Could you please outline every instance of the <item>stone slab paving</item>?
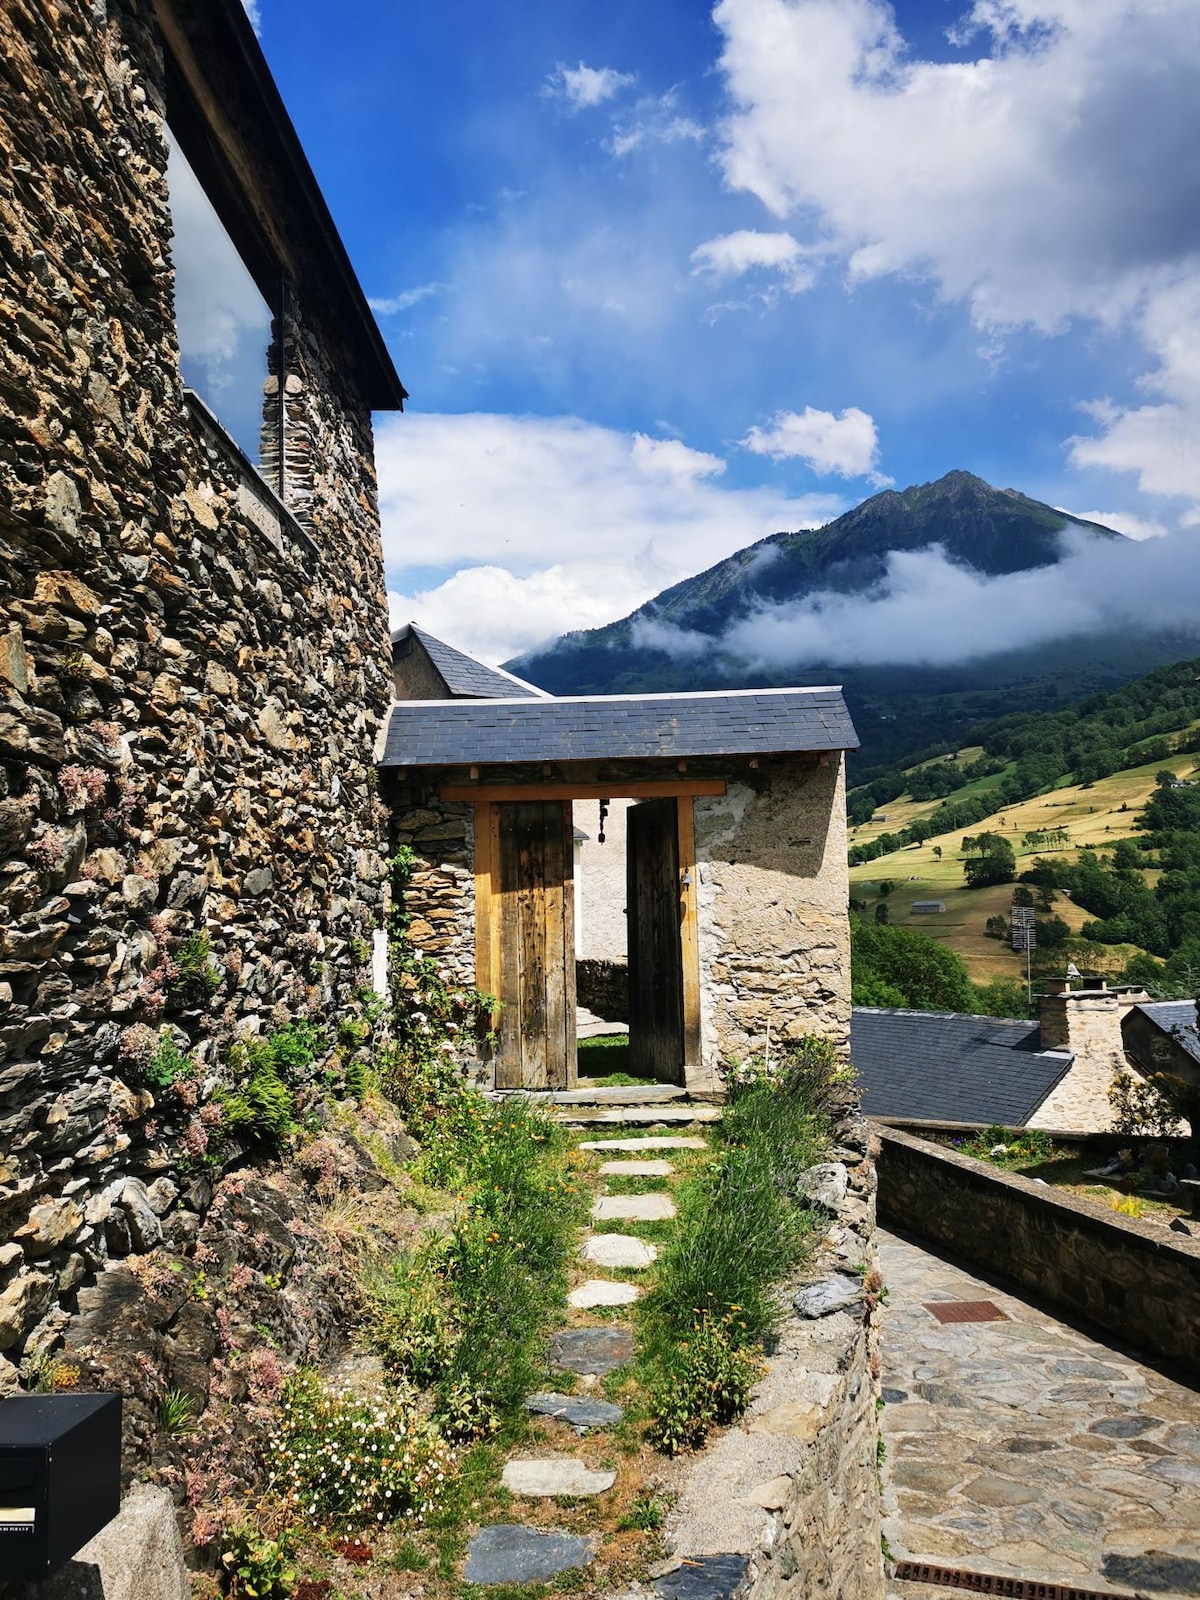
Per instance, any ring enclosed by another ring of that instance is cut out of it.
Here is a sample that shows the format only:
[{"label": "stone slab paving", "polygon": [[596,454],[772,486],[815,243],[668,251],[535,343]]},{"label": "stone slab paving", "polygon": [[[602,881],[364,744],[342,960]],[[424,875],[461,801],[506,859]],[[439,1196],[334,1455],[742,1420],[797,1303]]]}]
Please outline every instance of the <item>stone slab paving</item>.
[{"label": "stone slab paving", "polygon": [[502,1483],[511,1493],[529,1497],[592,1496],[607,1492],[616,1480],[616,1470],[593,1471],[575,1457],[548,1457],[535,1459],[511,1460],[505,1464],[502,1474]]},{"label": "stone slab paving", "polygon": [[608,1161],[601,1165],[600,1174],[607,1177],[669,1177],[676,1170],[671,1162],[665,1159],[635,1160]]},{"label": "stone slab paving", "polygon": [[555,1107],[557,1119],[564,1124],[601,1126],[606,1125],[706,1124],[720,1121],[722,1113],[719,1107],[706,1105],[686,1105],[610,1106],[592,1107],[569,1103]]},{"label": "stone slab paving", "polygon": [[587,1309],[597,1307],[610,1307],[630,1304],[640,1296],[640,1289],[632,1283],[598,1279],[587,1280],[568,1294],[568,1304],[575,1309]]},{"label": "stone slab paving", "polygon": [[639,1270],[646,1268],[657,1259],[657,1248],[652,1244],[630,1235],[610,1233],[595,1235],[584,1243],[581,1253],[585,1260],[596,1265],[612,1268]]},{"label": "stone slab paving", "polygon": [[656,1149],[680,1150],[684,1149],[699,1150],[707,1148],[707,1140],[699,1136],[685,1136],[648,1135],[640,1138],[581,1141],[578,1148],[585,1151],[598,1152],[639,1152]]},{"label": "stone slab paving", "polygon": [[668,1195],[660,1193],[602,1196],[595,1200],[591,1215],[598,1221],[610,1220],[653,1221],[673,1219],[676,1215],[676,1207]]},{"label": "stone slab paving", "polygon": [[465,1576],[467,1583],[497,1584],[546,1582],[565,1571],[585,1566],[591,1561],[593,1553],[591,1543],[583,1537],[542,1532],[518,1524],[501,1524],[481,1529],[469,1542]]},{"label": "stone slab paving", "polygon": [[633,1340],[630,1331],[624,1328],[599,1326],[588,1328],[564,1330],[553,1336],[548,1345],[548,1361],[552,1370],[573,1372],[581,1376],[603,1376],[630,1360],[633,1354]]},{"label": "stone slab paving", "polygon": [[620,1405],[598,1398],[585,1395],[565,1395],[553,1392],[543,1392],[528,1396],[524,1408],[534,1414],[562,1420],[579,1430],[610,1427],[621,1421],[625,1411]]},{"label": "stone slab paving", "polygon": [[[884,1528],[892,1552],[979,1571],[1123,1591],[1152,1589],[1155,1594],[1200,1595],[1200,1395],[908,1242],[880,1230],[880,1256],[889,1294],[883,1333],[883,1432],[886,1442]],[[941,1299],[993,1302],[1007,1320],[941,1325],[923,1305]]]}]

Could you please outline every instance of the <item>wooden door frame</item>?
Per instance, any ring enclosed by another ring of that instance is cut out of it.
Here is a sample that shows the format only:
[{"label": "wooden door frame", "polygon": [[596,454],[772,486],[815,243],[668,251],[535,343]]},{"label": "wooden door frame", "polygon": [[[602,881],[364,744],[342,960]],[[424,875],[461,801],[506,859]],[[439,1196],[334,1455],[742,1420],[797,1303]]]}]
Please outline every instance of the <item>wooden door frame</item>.
[{"label": "wooden door frame", "polygon": [[[703,785],[683,783],[670,786],[669,795],[675,797],[679,864],[680,939],[683,991],[684,1076],[701,1066],[700,967],[698,941],[698,869],[695,844],[694,801],[696,793],[724,792],[724,781]],[[496,798],[474,800],[474,904],[475,984],[480,993],[498,995],[500,986],[500,922],[493,884],[499,861],[499,804],[520,794],[531,799],[548,798],[544,786],[502,788]],[[614,798],[651,798],[643,792],[651,785],[626,784],[633,794],[619,792],[619,783],[601,796],[596,785],[553,786],[555,790],[571,788],[571,794],[555,792],[554,799]],[[573,942],[569,951],[574,961]]]}]

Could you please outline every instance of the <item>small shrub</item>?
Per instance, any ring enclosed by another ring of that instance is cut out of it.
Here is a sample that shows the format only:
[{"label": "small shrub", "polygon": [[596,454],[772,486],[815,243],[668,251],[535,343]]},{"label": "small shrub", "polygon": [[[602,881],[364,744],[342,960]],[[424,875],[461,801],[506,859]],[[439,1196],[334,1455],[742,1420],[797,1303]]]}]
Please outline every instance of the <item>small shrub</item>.
[{"label": "small shrub", "polygon": [[223,983],[223,972],[218,970],[212,960],[210,943],[206,934],[196,932],[184,940],[172,953],[171,958],[175,971],[167,983],[166,996],[168,1003],[178,1009],[190,1009],[206,1006]]},{"label": "small shrub", "polygon": [[367,1335],[389,1369],[423,1387],[437,1381],[450,1370],[458,1337],[449,1313],[448,1298],[435,1259],[436,1245],[427,1247],[418,1257],[403,1257],[366,1283]]},{"label": "small shrub", "polygon": [[412,1403],[404,1398],[366,1400],[324,1388],[316,1375],[305,1371],[285,1381],[276,1426],[267,1441],[266,1455],[273,1465],[270,1481],[293,1514],[328,1528],[352,1531],[405,1516],[421,1521],[440,1500],[454,1457],[436,1429],[419,1418]]},{"label": "small shrub", "polygon": [[160,1035],[156,1050],[144,1068],[144,1078],[147,1085],[160,1091],[171,1089],[179,1080],[192,1075],[196,1065],[190,1057],[179,1050],[168,1031],[164,1029]]},{"label": "small shrub", "polygon": [[254,1071],[251,1077],[240,1087],[222,1091],[218,1097],[222,1114],[222,1126],[227,1132],[247,1138],[251,1143],[276,1152],[282,1149],[295,1129],[294,1104],[291,1091],[272,1066],[264,1066]]},{"label": "small shrub", "polygon": [[665,1519],[666,1505],[662,1497],[652,1493],[644,1493],[636,1496],[629,1511],[619,1518],[617,1526],[619,1531],[632,1531],[653,1532],[661,1528]]},{"label": "small shrub", "polygon": [[291,1548],[286,1536],[276,1540],[267,1538],[250,1526],[244,1525],[232,1531],[225,1542],[227,1546],[221,1556],[221,1565],[227,1577],[228,1591],[233,1600],[280,1600],[291,1593],[297,1577],[291,1559]]},{"label": "small shrub", "polygon": [[326,1043],[324,1035],[308,1021],[300,1020],[270,1034],[266,1042],[271,1054],[272,1063],[279,1075],[291,1084],[297,1083],[310,1065],[325,1051]]},{"label": "small shrub", "polygon": [[1123,1068],[1116,1075],[1108,1092],[1108,1098],[1113,1110],[1113,1131],[1121,1135],[1166,1138],[1178,1135],[1182,1129],[1178,1107],[1157,1076],[1141,1082]]},{"label": "small shrub", "polygon": [[753,1386],[763,1371],[762,1359],[743,1345],[746,1329],[733,1307],[723,1316],[699,1314],[690,1335],[650,1396],[651,1422],[647,1437],[653,1446],[669,1456],[702,1446],[711,1426],[729,1424],[744,1412]]}]

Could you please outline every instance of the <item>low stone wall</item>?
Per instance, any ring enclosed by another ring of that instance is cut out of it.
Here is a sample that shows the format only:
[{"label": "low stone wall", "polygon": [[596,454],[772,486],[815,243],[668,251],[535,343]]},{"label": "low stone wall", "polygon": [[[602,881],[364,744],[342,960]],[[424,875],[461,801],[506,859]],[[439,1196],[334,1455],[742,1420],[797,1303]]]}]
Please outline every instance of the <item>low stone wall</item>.
[{"label": "low stone wall", "polygon": [[893,1128],[879,1128],[881,1146],[879,1203],[881,1219],[1003,1277],[1151,1355],[1200,1373],[1200,1353],[1195,1330],[1200,1324],[1200,1242],[1133,1219],[1104,1215],[1090,1205],[1019,1176],[996,1171],[979,1162]]},{"label": "low stone wall", "polygon": [[[807,1315],[794,1308],[769,1355],[769,1369],[743,1419],[677,1472],[678,1501],[667,1528],[668,1547],[679,1563],[717,1554],[741,1553],[748,1563],[738,1593],[746,1600],[881,1600],[884,1594],[877,1463],[879,1371],[878,1340],[880,1279],[875,1274],[875,1169],[863,1118],[849,1117],[837,1128],[831,1162],[811,1172],[812,1188],[831,1218],[807,1287]],[[792,1283],[787,1291],[790,1300],[806,1286]]]},{"label": "low stone wall", "polygon": [[628,964],[602,960],[583,959],[576,962],[576,990],[578,1004],[604,1020],[627,1023],[629,1018]]}]

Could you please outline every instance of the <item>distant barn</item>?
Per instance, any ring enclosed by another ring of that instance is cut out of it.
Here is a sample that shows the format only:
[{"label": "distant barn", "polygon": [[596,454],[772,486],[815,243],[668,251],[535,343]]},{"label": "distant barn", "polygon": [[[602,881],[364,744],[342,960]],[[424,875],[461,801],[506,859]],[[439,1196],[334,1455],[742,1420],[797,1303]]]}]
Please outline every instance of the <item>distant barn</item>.
[{"label": "distant barn", "polygon": [[946,908],[944,901],[931,900],[913,901],[911,908],[912,914],[927,915],[944,913]]}]

